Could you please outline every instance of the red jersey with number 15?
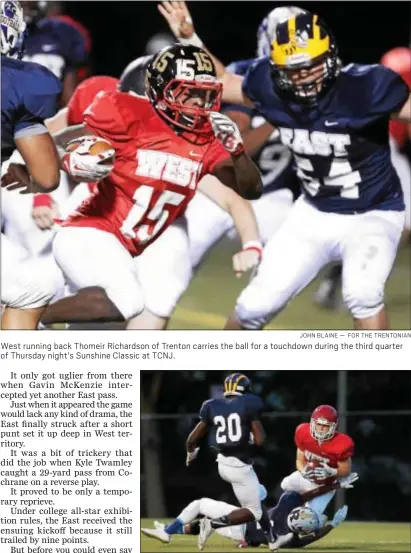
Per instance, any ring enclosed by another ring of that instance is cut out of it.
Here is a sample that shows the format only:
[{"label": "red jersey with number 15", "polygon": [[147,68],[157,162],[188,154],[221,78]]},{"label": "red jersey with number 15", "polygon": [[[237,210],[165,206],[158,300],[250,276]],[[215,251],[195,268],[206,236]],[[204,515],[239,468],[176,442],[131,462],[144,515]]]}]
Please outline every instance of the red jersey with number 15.
[{"label": "red jersey with number 15", "polygon": [[314,461],[325,462],[331,467],[336,468],[339,462],[347,460],[353,456],[355,447],[353,440],[347,435],[343,433],[337,432],[332,439],[320,444],[311,436],[310,427],[310,423],[304,423],[297,427],[295,434],[295,444],[304,454],[307,461]]},{"label": "red jersey with number 15", "polygon": [[109,92],[98,96],[85,112],[84,121],[93,134],[108,140],[116,151],[114,169],[107,178],[98,183],[96,192],[89,198],[64,222],[62,226],[80,226],[97,228],[115,235],[132,256],[138,256],[152,242],[177,218],[181,216],[195,193],[199,180],[205,175],[213,172],[214,166],[230,156],[214,137],[205,145],[193,144],[175,133],[161,118],[146,98],[119,92]]}]

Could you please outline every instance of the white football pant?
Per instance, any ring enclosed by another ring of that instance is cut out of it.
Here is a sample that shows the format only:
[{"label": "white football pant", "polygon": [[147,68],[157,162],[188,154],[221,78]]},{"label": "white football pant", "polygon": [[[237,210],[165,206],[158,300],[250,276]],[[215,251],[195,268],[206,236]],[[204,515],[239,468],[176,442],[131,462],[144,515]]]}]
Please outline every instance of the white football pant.
[{"label": "white football pant", "polygon": [[136,277],[133,259],[129,253],[113,234],[93,228],[85,227],[62,227],[57,233],[53,243],[53,255],[66,280],[71,295],[86,287],[101,287],[126,320],[135,316],[142,312],[144,308],[143,296]]},{"label": "white football pant", "polygon": [[[203,499],[193,501],[183,510],[177,518],[183,525],[188,524],[202,515],[210,519],[217,519],[228,515],[239,508],[224,502],[218,501],[208,498],[201,498]],[[246,524],[242,524],[240,525],[223,528],[216,530],[217,533],[227,538],[237,541],[244,541],[246,530]]]},{"label": "white football pant", "polygon": [[342,283],[343,298],[353,317],[357,319],[369,318],[377,314],[384,307],[384,288],[394,263],[398,245],[404,226],[404,212],[372,210],[363,214],[349,215],[321,212],[310,204],[304,197],[300,197],[291,209],[288,217],[281,227],[264,248],[262,259],[256,275],[239,296],[236,307],[236,318],[245,329],[261,329],[312,281],[323,267],[333,261],[342,261],[343,266]]},{"label": "white football pant", "polygon": [[241,507],[249,510],[254,516],[256,521],[260,520],[262,516],[262,509],[260,497],[260,483],[252,465],[241,464],[238,459],[224,456],[220,454],[217,456],[218,470],[222,479],[231,484],[235,495]]},{"label": "white football pant", "polygon": [[[304,479],[299,471],[296,471],[282,480],[281,487],[284,492],[296,492],[300,494],[310,491],[319,487],[319,484],[314,483]],[[306,505],[312,508],[318,515],[322,515],[326,509],[328,505],[335,495],[335,491],[332,491],[313,499],[306,503]]]},{"label": "white football pant", "polygon": [[[135,261],[147,309],[152,313],[163,318],[169,318],[189,284],[197,268],[208,251],[228,232],[231,239],[236,233],[231,216],[223,210],[201,192],[197,192],[187,207],[185,217],[174,223]],[[266,241],[275,233],[286,217],[292,205],[292,193],[286,189],[269,193],[252,203],[257,220],[262,241]]]},{"label": "white football pant", "polygon": [[29,256],[25,250],[17,244],[15,244],[2,233],[1,238],[1,302],[5,305],[13,308],[28,309],[33,309],[45,306],[49,303],[55,294],[59,284],[60,273],[54,270],[55,266],[51,258],[33,257]]}]

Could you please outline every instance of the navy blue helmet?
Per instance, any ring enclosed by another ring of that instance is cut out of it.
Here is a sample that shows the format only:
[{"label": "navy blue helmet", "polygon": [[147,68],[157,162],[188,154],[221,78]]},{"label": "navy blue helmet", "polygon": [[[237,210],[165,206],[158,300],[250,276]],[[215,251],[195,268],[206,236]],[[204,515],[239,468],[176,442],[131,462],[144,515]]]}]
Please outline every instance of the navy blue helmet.
[{"label": "navy blue helmet", "polygon": [[238,396],[242,395],[248,391],[251,385],[251,382],[248,377],[240,373],[233,373],[226,378],[224,382],[224,396],[229,396],[231,395]]}]

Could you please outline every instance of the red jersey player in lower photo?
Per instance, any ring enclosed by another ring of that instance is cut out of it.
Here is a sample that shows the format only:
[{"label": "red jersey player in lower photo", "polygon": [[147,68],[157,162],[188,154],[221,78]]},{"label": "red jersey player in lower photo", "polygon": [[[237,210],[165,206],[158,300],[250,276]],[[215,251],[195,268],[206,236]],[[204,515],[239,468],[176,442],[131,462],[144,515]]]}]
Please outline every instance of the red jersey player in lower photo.
[{"label": "red jersey player in lower photo", "polygon": [[[174,45],[163,49],[151,62],[147,71],[147,98],[118,92],[105,93],[97,97],[84,114],[84,125],[64,130],[56,140],[64,148],[72,139],[81,145],[63,156],[63,166],[72,177],[81,180],[93,180],[96,174],[106,172],[100,163],[109,161],[106,156],[91,155],[87,148],[94,141],[89,135],[100,137],[110,143],[114,151],[113,168],[99,182],[95,192],[64,222],[53,243],[53,254],[64,275],[73,295],[50,306],[45,319],[58,322],[127,320],[143,310],[144,304],[132,260],[164,232],[171,223],[182,214],[195,193],[199,181],[205,174],[213,174],[224,184],[246,198],[255,199],[261,195],[262,185],[259,170],[246,154],[238,128],[230,119],[218,112],[221,101],[221,84],[217,82],[214,64],[205,51],[195,46]],[[83,305],[94,305],[85,312]]]},{"label": "red jersey player in lower photo", "polygon": [[[283,480],[281,486],[284,491],[294,491],[298,493],[303,493],[314,489],[320,485],[331,485],[341,478],[348,476],[352,470],[352,458],[354,454],[354,442],[348,435],[337,431],[338,423],[338,413],[332,406],[322,405],[313,410],[310,423],[305,423],[298,426],[295,432],[295,444],[297,448],[296,466],[297,470]],[[328,493],[313,500],[309,504],[319,515],[323,513],[336,491]]]}]

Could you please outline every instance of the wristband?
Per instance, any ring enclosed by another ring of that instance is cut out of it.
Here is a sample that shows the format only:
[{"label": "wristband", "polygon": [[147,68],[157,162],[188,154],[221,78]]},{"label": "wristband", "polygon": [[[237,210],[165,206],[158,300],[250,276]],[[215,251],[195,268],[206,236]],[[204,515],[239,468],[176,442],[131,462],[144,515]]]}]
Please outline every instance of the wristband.
[{"label": "wristband", "polygon": [[33,197],[33,208],[39,207],[43,206],[51,208],[53,204],[53,200],[51,196],[48,194],[35,194]]},{"label": "wristband", "polygon": [[196,46],[202,49],[203,45],[203,44],[201,40],[195,32],[190,38],[179,38],[179,42],[185,46],[191,45],[192,46]]},{"label": "wristband", "polygon": [[263,250],[263,247],[261,243],[257,241],[247,241],[242,247],[242,251],[254,250],[259,252],[258,253],[261,255]]}]

